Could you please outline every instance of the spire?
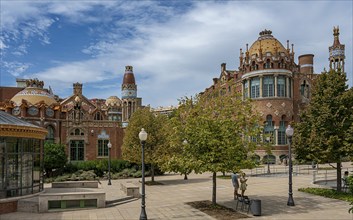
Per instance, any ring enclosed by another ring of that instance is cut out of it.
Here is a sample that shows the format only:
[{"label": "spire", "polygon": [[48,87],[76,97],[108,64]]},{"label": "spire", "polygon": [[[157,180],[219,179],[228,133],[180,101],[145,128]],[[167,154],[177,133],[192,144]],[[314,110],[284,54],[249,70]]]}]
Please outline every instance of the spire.
[{"label": "spire", "polygon": [[333,32],[334,40],[333,45],[329,47],[329,52],[330,58],[329,56],[330,66],[330,70],[340,70],[344,72],[345,54],[345,45],[340,43],[339,38],[339,26],[335,27],[333,27]]},{"label": "spire", "polygon": [[248,44],[246,44],[246,50],[245,63],[248,64],[249,62],[249,55]]},{"label": "spire", "polygon": [[136,98],[137,92],[137,87],[135,83],[135,78],[133,72],[133,67],[131,66],[126,66],[125,68],[125,72],[122,85],[122,97],[123,99],[128,98]]},{"label": "spire", "polygon": [[240,48],[240,57],[239,58],[240,62],[240,66],[242,66],[243,60],[243,55],[242,48]]},{"label": "spire", "polygon": [[340,45],[339,36],[339,26],[336,27],[338,28],[334,27],[333,26],[333,30],[334,34],[333,32],[334,40],[333,46],[337,46]]}]

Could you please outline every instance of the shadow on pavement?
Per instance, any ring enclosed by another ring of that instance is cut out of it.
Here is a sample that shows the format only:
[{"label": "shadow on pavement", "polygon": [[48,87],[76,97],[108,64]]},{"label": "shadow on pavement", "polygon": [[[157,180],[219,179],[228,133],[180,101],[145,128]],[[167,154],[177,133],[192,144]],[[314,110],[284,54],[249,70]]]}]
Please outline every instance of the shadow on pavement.
[{"label": "shadow on pavement", "polygon": [[[257,199],[261,200],[261,208],[262,216],[267,216],[296,213],[309,213],[315,211],[323,210],[327,208],[327,207],[320,203],[317,203],[317,200],[311,198],[305,197],[294,198],[295,206],[287,206],[288,196],[262,196],[260,197],[250,197],[250,199]],[[236,205],[237,201],[235,200],[228,200],[230,201],[219,202],[219,204],[226,206],[235,210]],[[333,203],[338,203],[343,201],[337,200],[331,200],[329,204],[334,205]],[[251,216],[251,209],[249,212]]]},{"label": "shadow on pavement", "polygon": [[189,184],[195,184],[199,183],[206,182],[210,181],[210,179],[200,178],[195,178],[184,180],[182,176],[181,175],[180,179],[163,180],[157,181],[164,184],[165,185],[172,185]]}]

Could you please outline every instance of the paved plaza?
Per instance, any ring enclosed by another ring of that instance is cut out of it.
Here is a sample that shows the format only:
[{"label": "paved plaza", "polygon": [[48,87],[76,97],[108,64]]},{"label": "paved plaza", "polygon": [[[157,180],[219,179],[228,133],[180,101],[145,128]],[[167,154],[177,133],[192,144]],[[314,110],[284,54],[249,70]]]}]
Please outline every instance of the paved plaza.
[{"label": "paved plaza", "polygon": [[[249,217],[256,219],[318,219],[323,220],[344,219],[353,220],[353,214],[349,214],[348,210],[350,206],[348,202],[313,195],[296,191],[300,187],[306,187],[313,186],[312,181],[312,175],[298,175],[293,177],[293,187],[295,206],[291,207],[287,206],[288,192],[288,176],[282,175],[283,176],[261,177],[255,177],[249,176],[248,183],[248,189],[245,194],[252,199],[260,199],[262,204],[262,216],[254,217],[249,212]],[[189,180],[183,180],[183,176],[176,174],[170,174],[156,177],[155,180],[165,185],[146,186],[146,212],[149,219],[185,219],[189,220],[198,219],[215,219],[192,207],[184,203],[192,201],[211,200],[212,186],[212,178],[210,173],[196,174],[189,175]],[[75,220],[118,219],[125,220],[139,219],[141,207],[141,198],[127,203],[107,208],[60,212],[40,213],[29,213],[19,212],[0,215],[0,220],[40,220],[55,220],[59,219],[68,220]],[[232,208],[235,208],[236,203],[233,199],[233,189],[230,179],[221,179],[217,178],[217,202]],[[112,185],[108,186],[106,181],[101,181],[101,189],[105,191],[107,200],[114,200],[124,195],[120,188],[120,184],[126,182],[138,183],[138,179],[125,179],[123,180],[112,180]]]}]

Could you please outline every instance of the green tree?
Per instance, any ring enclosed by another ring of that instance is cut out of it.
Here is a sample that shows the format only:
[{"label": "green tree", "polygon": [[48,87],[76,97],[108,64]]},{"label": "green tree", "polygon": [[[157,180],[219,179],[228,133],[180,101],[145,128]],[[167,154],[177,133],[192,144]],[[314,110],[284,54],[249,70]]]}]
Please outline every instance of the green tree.
[{"label": "green tree", "polygon": [[44,169],[47,174],[48,177],[52,176],[53,172],[53,170],[58,169],[58,170],[63,169],[67,162],[67,156],[65,152],[65,145],[48,142],[45,142],[44,147]]},{"label": "green tree", "polygon": [[185,105],[185,122],[181,128],[184,136],[188,143],[184,147],[184,153],[192,166],[195,173],[212,172],[213,176],[212,186],[212,203],[216,205],[216,172],[232,172],[237,171],[243,168],[249,168],[255,165],[255,161],[250,158],[257,146],[263,142],[260,140],[262,129],[260,126],[260,117],[254,109],[249,100],[242,100],[239,93],[228,95],[218,95],[218,93],[212,93],[194,97],[192,101],[188,100],[184,100]]},{"label": "green tree", "polygon": [[341,192],[341,166],[342,158],[353,155],[352,139],[353,105],[353,90],[348,88],[346,81],[346,74],[340,71],[332,71],[324,72],[317,77],[316,82],[313,89],[311,102],[306,109],[301,115],[301,122],[295,125],[295,133],[293,139],[293,144],[297,158],[303,160],[313,160],[325,163],[336,163],[336,166],[332,165],[337,171],[337,190]]},{"label": "green tree", "polygon": [[160,157],[163,157],[166,148],[164,147],[167,145],[167,141],[165,133],[165,128],[164,124],[166,124],[168,119],[165,115],[156,115],[148,108],[144,108],[136,111],[129,120],[129,124],[126,129],[125,132],[122,149],[122,154],[123,158],[129,161],[136,163],[141,163],[141,144],[138,135],[143,127],[148,134],[147,139],[145,145],[145,163],[151,164],[151,173],[152,183],[154,180],[155,166],[160,163]]},{"label": "green tree", "polygon": [[179,104],[179,108],[172,113],[169,117],[168,123],[164,124],[166,133],[167,131],[167,136],[169,144],[166,148],[164,156],[160,158],[161,165],[161,169],[167,172],[176,172],[184,175],[184,179],[187,180],[187,175],[191,173],[193,170],[194,163],[190,159],[190,157],[185,149],[188,143],[186,139],[185,130],[185,123],[186,117],[188,113],[188,108],[192,106],[193,99],[185,97]]}]

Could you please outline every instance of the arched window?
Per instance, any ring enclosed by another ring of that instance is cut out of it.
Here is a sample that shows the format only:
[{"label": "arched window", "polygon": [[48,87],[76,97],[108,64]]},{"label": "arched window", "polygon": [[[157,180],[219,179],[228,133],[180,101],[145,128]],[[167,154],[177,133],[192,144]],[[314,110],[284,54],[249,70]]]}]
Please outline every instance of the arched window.
[{"label": "arched window", "polygon": [[80,129],[75,129],[74,135],[80,135]]},{"label": "arched window", "polygon": [[71,131],[70,135],[75,136],[81,136],[79,135],[83,136],[84,134],[84,132],[77,128],[75,130]]},{"label": "arched window", "polygon": [[285,97],[286,95],[286,80],[284,76],[278,76],[277,83],[277,96],[280,97]]},{"label": "arched window", "polygon": [[254,77],[256,78],[252,78],[251,81],[251,86],[250,97],[253,98],[258,98],[260,95],[260,81],[259,77]]},{"label": "arched window", "polygon": [[48,133],[46,137],[46,140],[50,142],[54,142],[54,130],[53,126],[49,125],[47,128]]},{"label": "arched window", "polygon": [[301,85],[300,90],[302,96],[306,98],[309,98],[309,86],[306,82],[305,79]]},{"label": "arched window", "polygon": [[96,112],[94,118],[94,120],[103,120],[102,114],[100,112]]},{"label": "arched window", "polygon": [[264,69],[268,69],[271,68],[271,64],[270,59],[267,59],[265,64],[264,65]]},{"label": "arched window", "polygon": [[263,97],[273,97],[274,95],[274,81],[273,76],[265,76],[263,80]]},{"label": "arched window", "polygon": [[282,58],[279,64],[279,68],[285,68],[284,58],[283,60]]},{"label": "arched window", "polygon": [[258,69],[258,65],[254,62],[256,61],[252,61],[251,70],[257,70]]},{"label": "arched window", "polygon": [[285,132],[286,128],[286,117],[284,114],[281,118],[280,125],[279,123],[278,136],[278,144],[281,145],[285,145],[286,143],[286,136]]},{"label": "arched window", "polygon": [[270,136],[271,138],[271,143],[273,143],[274,137],[274,123],[272,117],[272,115],[267,115],[266,118],[266,120],[264,128],[264,134]]}]

